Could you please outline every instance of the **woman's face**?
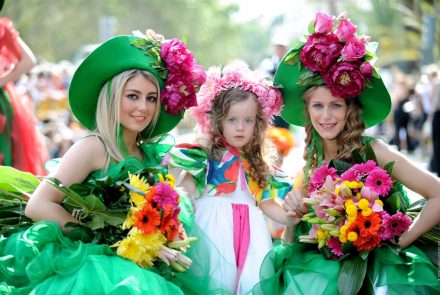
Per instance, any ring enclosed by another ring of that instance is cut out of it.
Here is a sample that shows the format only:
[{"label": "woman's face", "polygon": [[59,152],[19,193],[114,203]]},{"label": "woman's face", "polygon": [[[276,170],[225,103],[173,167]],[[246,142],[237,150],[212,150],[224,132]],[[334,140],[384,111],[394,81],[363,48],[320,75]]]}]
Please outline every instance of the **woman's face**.
[{"label": "woman's face", "polygon": [[222,122],[223,131],[223,135],[226,141],[231,145],[235,147],[240,150],[247,144],[249,143],[253,136],[256,124],[257,110],[257,104],[254,98],[249,97],[245,100],[240,102],[233,103],[230,108],[227,114]]},{"label": "woman's face", "polygon": [[123,91],[120,109],[121,110],[120,119],[122,125],[126,130],[137,134],[144,130],[150,123],[155,114],[158,101],[158,92],[155,84],[151,81],[141,75],[138,75],[128,80]]},{"label": "woman's face", "polygon": [[333,140],[337,138],[345,126],[348,107],[345,100],[343,98],[335,97],[332,95],[328,88],[324,86],[321,86],[311,91],[307,107],[312,125],[321,137],[325,140]]}]

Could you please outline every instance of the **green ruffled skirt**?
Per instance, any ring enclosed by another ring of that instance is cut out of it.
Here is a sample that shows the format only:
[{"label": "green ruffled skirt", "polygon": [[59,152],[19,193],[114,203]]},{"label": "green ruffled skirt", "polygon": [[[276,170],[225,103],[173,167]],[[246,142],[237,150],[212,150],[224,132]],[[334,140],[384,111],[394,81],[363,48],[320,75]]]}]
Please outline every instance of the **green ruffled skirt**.
[{"label": "green ruffled skirt", "polygon": [[184,294],[179,288],[151,270],[142,268],[130,261],[115,255],[108,245],[100,245],[83,242],[79,240],[73,240],[63,235],[57,225],[51,222],[38,222],[27,229],[13,234],[8,237],[1,236],[0,245],[0,294],[141,294]]},{"label": "green ruffled skirt", "polygon": [[[261,282],[255,286],[253,290],[254,294],[296,294],[331,295],[338,294],[338,278],[340,267],[339,261],[325,259],[323,255],[316,250],[316,246],[297,242],[293,244],[281,244],[273,249],[265,258],[260,273]],[[410,295],[414,294],[440,294],[440,286],[438,274],[438,269],[420,249],[414,246],[410,246],[398,254],[387,247],[378,248],[369,254],[369,263],[366,277],[372,284],[376,294]],[[363,287],[359,294],[367,294]]]}]

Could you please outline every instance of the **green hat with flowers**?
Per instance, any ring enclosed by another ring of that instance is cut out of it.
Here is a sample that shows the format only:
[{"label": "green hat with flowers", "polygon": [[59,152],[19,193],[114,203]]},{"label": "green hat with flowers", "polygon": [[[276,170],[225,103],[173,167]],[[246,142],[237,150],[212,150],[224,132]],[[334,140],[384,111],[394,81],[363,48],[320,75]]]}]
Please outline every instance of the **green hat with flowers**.
[{"label": "green hat with flowers", "polygon": [[69,102],[74,115],[87,129],[92,130],[96,127],[96,111],[99,94],[104,84],[118,74],[126,70],[137,69],[148,71],[157,79],[160,89],[161,110],[158,120],[151,133],[141,132],[141,136],[145,139],[164,134],[168,132],[177,125],[182,118],[184,110],[197,104],[196,92],[206,79],[206,75],[202,67],[196,63],[192,53],[187,49],[183,42],[177,39],[164,40],[162,36],[156,34],[149,29],[145,35],[139,32],[134,32],[134,35],[124,35],[113,37],[96,48],[80,65],[73,76],[69,90]]},{"label": "green hat with flowers", "polygon": [[289,123],[300,126],[306,126],[305,107],[302,93],[313,86],[326,85],[334,96],[346,99],[353,99],[358,98],[362,106],[361,118],[366,127],[370,127],[384,120],[388,115],[391,109],[391,98],[379,74],[373,65],[377,43],[369,43],[369,37],[356,35],[356,26],[351,23],[344,12],[337,18],[319,12],[309,26],[309,34],[305,42],[301,41],[296,42],[282,60],[275,74],[274,82],[280,86],[283,96],[284,107],[280,115]]}]

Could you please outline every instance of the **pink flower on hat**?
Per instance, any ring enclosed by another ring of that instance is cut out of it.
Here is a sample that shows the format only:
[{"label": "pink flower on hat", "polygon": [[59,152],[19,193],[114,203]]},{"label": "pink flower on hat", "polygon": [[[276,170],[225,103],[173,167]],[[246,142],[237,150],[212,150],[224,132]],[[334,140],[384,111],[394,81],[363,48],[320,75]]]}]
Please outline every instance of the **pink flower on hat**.
[{"label": "pink flower on hat", "polygon": [[207,78],[197,95],[198,108],[191,108],[192,115],[196,118],[198,125],[203,133],[209,133],[211,128],[211,122],[209,113],[212,109],[213,103],[219,93],[228,89],[236,88],[249,91],[255,94],[263,112],[263,117],[266,122],[270,122],[273,116],[280,112],[282,104],[281,92],[273,86],[271,82],[267,80],[257,72],[251,71],[247,65],[241,64],[227,65],[222,69],[218,67],[211,67],[207,72]]},{"label": "pink flower on hat", "polygon": [[356,36],[356,26],[352,24],[344,12],[337,18],[318,12],[314,21],[314,31],[307,38],[306,42],[292,50],[285,59],[285,62],[292,65],[300,63],[304,67],[310,71],[301,75],[298,79],[297,84],[307,88],[311,86],[326,84],[333,95],[343,98],[353,98],[359,96],[365,88],[365,84],[372,79],[374,68],[370,62],[374,57],[374,53],[367,51],[367,43],[371,40],[366,36]]}]

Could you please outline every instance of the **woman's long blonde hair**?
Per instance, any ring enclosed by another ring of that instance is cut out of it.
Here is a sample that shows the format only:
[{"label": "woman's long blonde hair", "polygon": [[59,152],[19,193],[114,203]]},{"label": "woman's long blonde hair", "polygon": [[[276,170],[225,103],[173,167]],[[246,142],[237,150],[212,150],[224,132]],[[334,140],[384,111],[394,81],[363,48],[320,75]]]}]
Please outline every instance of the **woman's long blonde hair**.
[{"label": "woman's long blonde hair", "polygon": [[256,123],[253,136],[248,144],[243,147],[243,152],[247,155],[250,166],[249,173],[251,178],[258,183],[259,186],[263,188],[267,186],[267,181],[268,177],[271,172],[272,162],[274,162],[275,148],[265,143],[265,137],[267,126],[263,118],[263,113],[261,107],[258,102],[255,95],[251,92],[239,89],[233,88],[222,92],[218,95],[214,101],[210,116],[212,124],[212,128],[208,145],[208,151],[212,159],[220,160],[225,150],[223,131],[223,122],[233,104],[244,101],[250,98],[256,102],[257,106]]},{"label": "woman's long blonde hair", "polygon": [[[124,160],[124,156],[119,143],[122,132],[120,122],[120,105],[124,89],[128,81],[136,76],[141,75],[155,84],[158,91],[156,110],[151,122],[143,132],[147,134],[151,133],[155,126],[159,117],[160,111],[160,88],[157,79],[149,72],[137,69],[131,69],[123,72],[115,76],[110,80],[106,82],[102,88],[98,98],[98,102],[96,112],[96,128],[93,130],[92,134],[100,138],[104,144],[107,154],[106,162],[104,168],[107,168],[111,159],[117,162]],[[138,141],[145,140],[139,135]]]},{"label": "woman's long blonde hair", "polygon": [[[343,160],[348,162],[352,162],[352,152],[357,149],[362,152],[364,148],[362,141],[362,136],[365,130],[365,126],[361,118],[362,107],[358,99],[345,99],[347,106],[346,122],[343,129],[336,139],[338,147],[337,155],[335,159]],[[311,97],[317,87],[327,87],[325,86],[314,86],[304,92],[303,97],[305,104],[305,115],[306,119],[305,130],[306,134],[305,141],[305,145],[303,158],[307,161],[310,152],[311,154],[310,162],[308,166],[303,168],[309,170],[304,172],[304,176],[308,178],[304,183],[308,185],[308,180],[311,174],[318,165],[318,149],[315,141],[315,146],[312,146],[313,142],[312,140],[314,131],[314,128],[311,123],[308,108]],[[325,156],[325,151],[323,151],[323,156]]]}]

